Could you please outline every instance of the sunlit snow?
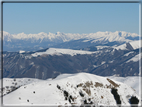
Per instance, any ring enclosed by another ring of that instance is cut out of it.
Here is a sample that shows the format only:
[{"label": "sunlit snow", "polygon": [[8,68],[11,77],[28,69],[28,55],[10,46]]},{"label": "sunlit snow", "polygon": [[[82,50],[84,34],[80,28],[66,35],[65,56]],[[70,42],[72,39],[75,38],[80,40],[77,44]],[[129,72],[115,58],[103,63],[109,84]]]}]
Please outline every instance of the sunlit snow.
[{"label": "sunlit snow", "polygon": [[131,61],[135,62],[139,61],[141,57],[141,53],[137,54],[139,55],[136,55],[132,58],[125,63],[127,63]]},{"label": "sunlit snow", "polygon": [[79,54],[92,54],[97,52],[84,51],[82,50],[76,50],[68,49],[54,48],[50,48],[44,52],[37,52],[31,55],[34,57],[37,57],[39,55],[45,55],[43,54],[50,55],[58,55],[67,54],[73,56]]},{"label": "sunlit snow", "polygon": [[[8,105],[12,106],[23,105],[21,106],[27,105],[31,105],[41,106],[39,105],[46,106],[72,106],[70,105],[78,106],[82,104],[85,99],[90,99],[96,105],[103,105],[116,106],[116,102],[113,95],[111,93],[111,88],[106,88],[109,86],[114,87],[112,86],[114,85],[111,86],[112,83],[109,82],[108,79],[109,78],[116,84],[118,85],[117,87],[119,95],[120,95],[122,100],[123,100],[121,105],[124,106],[128,105],[130,106],[127,96],[136,96],[138,99],[139,97],[133,89],[129,86],[120,82],[114,80],[115,78],[116,77],[103,77],[87,73],[78,73],[76,74],[63,74],[54,79],[41,80],[37,79],[33,79],[25,78],[17,79],[14,81],[11,79],[5,78],[4,81],[4,86],[10,86],[14,85],[11,83],[17,83],[17,85],[21,87],[20,88],[4,96],[3,97],[3,102],[5,106]],[[71,103],[67,100],[65,100],[65,98],[64,91],[65,91],[75,99],[71,101]],[[132,80],[132,84],[134,88],[138,86],[138,82],[136,86],[133,85],[137,82],[138,79],[129,79]],[[118,79],[119,77],[116,79],[120,81],[124,82],[122,78]],[[83,98],[79,93],[81,92],[84,96]],[[85,86],[82,85],[84,84]],[[84,91],[87,90],[89,91]]]}]

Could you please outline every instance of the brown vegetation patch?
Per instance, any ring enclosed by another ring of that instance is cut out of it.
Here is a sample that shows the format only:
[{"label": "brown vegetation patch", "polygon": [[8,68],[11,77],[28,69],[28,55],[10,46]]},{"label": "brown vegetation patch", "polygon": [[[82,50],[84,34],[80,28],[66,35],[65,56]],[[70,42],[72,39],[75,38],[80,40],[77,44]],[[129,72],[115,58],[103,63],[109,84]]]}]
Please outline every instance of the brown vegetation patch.
[{"label": "brown vegetation patch", "polygon": [[83,89],[90,97],[91,93],[90,89],[85,88]]},{"label": "brown vegetation patch", "polygon": [[76,86],[78,87],[82,87],[83,85],[83,83],[81,83]]},{"label": "brown vegetation patch", "polygon": [[88,88],[93,87],[93,85],[92,81],[89,82],[88,80],[85,84],[81,83],[77,85],[77,87],[81,87],[85,88],[90,87]]},{"label": "brown vegetation patch", "polygon": [[110,84],[111,85],[106,85],[106,87],[111,89],[112,88],[114,87]]},{"label": "brown vegetation patch", "polygon": [[91,94],[90,87],[93,87],[93,82],[91,81],[87,81],[87,82],[83,84],[83,83],[78,84],[77,87],[82,87],[85,92],[90,96]]},{"label": "brown vegetation patch", "polygon": [[115,88],[121,86],[117,84],[113,81],[108,78],[107,79]]},{"label": "brown vegetation patch", "polygon": [[93,86],[98,87],[103,87],[103,84],[98,82],[95,82],[95,85]]},{"label": "brown vegetation patch", "polygon": [[84,84],[88,87],[89,87],[93,85],[92,81],[90,82],[88,81]]}]

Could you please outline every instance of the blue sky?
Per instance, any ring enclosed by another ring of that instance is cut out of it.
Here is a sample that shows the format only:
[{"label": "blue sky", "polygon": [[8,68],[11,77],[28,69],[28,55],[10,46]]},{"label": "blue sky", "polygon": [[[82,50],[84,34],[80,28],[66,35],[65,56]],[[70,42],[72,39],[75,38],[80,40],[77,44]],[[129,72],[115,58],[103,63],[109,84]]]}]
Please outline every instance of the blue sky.
[{"label": "blue sky", "polygon": [[27,34],[32,33],[48,32],[55,33],[59,31],[59,32],[70,33],[94,33],[100,31],[109,31],[113,32],[118,31],[125,31],[133,33],[139,33],[139,3],[4,3],[3,6],[3,30],[8,32],[12,34],[15,34],[23,32]]}]

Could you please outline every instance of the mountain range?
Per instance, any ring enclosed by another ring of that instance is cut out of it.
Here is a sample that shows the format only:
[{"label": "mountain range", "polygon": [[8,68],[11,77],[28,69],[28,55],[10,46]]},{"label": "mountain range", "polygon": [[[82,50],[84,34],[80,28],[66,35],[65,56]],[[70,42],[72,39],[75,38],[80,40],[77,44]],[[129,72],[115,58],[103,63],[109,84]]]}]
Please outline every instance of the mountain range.
[{"label": "mountain range", "polygon": [[83,105],[92,106],[132,106],[132,104],[140,105],[141,102],[140,97],[139,83],[139,79],[141,74],[141,67],[139,61],[142,61],[141,54],[141,49],[142,49],[140,37],[138,34],[125,32],[123,31],[110,32],[101,32],[86,34],[79,34],[63,33],[57,32],[56,34],[50,33],[46,33],[42,32],[37,34],[26,34],[22,33],[18,34],[10,34],[7,32],[3,32],[3,38],[4,36],[3,45],[3,86],[0,92],[3,98],[3,102],[6,106],[11,105],[27,106],[37,105],[41,106],[42,103],[45,106],[85,106]]},{"label": "mountain range", "polygon": [[118,45],[135,40],[139,40],[141,36],[135,33],[130,33],[123,31],[110,32],[106,31],[107,32],[101,32],[85,34],[81,34],[75,33],[77,34],[68,33],[64,33],[58,32],[54,34],[49,32],[48,34],[43,32],[36,34],[27,34],[23,33],[15,34],[11,34],[7,32],[3,31],[3,39],[4,37],[3,44],[3,50],[6,51],[17,51],[21,50],[28,51],[36,51],[40,49],[49,48],[61,48],[74,49],[78,49],[85,48],[90,46],[105,45],[110,46],[114,45]]},{"label": "mountain range", "polygon": [[139,61],[141,58],[141,53],[139,53],[139,49],[141,48],[140,44],[140,40],[138,41],[134,41],[117,46],[93,46],[86,48],[81,49],[83,50],[64,49],[60,48],[49,48],[36,51],[29,51],[31,52],[26,51],[12,52],[7,52],[7,51],[3,53],[3,61],[4,59],[3,66],[3,77],[14,78],[20,77],[21,78],[25,77],[42,79],[53,78],[59,75],[59,74],[68,73],[73,73],[86,72],[102,76],[110,76],[114,75],[126,77],[127,76],[136,76],[141,75],[139,71],[141,69],[139,65]]}]

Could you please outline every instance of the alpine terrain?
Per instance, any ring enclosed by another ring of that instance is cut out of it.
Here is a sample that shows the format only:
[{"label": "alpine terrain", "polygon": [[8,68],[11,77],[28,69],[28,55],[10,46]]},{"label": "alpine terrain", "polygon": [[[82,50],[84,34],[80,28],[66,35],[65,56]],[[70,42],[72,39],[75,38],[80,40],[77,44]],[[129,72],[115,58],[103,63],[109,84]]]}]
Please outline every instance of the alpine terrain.
[{"label": "alpine terrain", "polygon": [[0,92],[3,99],[3,104],[6,106],[22,106],[26,105],[33,106],[59,106],[57,107],[65,106],[82,106],[86,105],[91,106],[132,106],[133,104],[136,106],[140,106],[142,101],[141,98],[140,80],[141,78],[141,50],[142,48],[141,43],[142,41],[140,35],[123,31],[109,32],[99,32],[87,34],[81,34],[63,33],[59,32],[55,33],[47,33],[43,32],[36,34],[27,34],[23,33],[15,34],[11,34],[4,31],[3,34],[3,50],[2,54],[3,62],[3,69],[1,81],[3,82]]},{"label": "alpine terrain", "polygon": [[30,51],[36,51],[41,49],[54,47],[55,48],[61,48],[74,49],[78,49],[85,48],[91,46],[106,45],[110,46],[114,45],[118,45],[135,40],[139,40],[141,36],[135,33],[130,33],[123,31],[110,32],[106,31],[107,32],[101,32],[86,34],[80,34],[64,33],[58,32],[54,34],[55,33],[47,33],[41,32],[37,34],[27,34],[23,33],[15,34],[11,34],[7,32],[3,31],[3,39],[4,37],[3,43],[3,47],[4,51],[17,51],[21,50]]},{"label": "alpine terrain", "polygon": [[141,69],[139,65],[139,60],[141,60],[141,53],[139,53],[140,45],[139,46],[140,42],[138,39],[138,41],[134,41],[122,44],[123,45],[115,46],[93,46],[86,48],[85,48],[78,50],[69,49],[57,48],[49,48],[36,51],[30,51],[32,52],[25,51],[13,52],[9,52],[5,51],[3,54],[3,77],[14,78],[24,78],[22,77],[35,78],[44,79],[51,78],[55,78],[57,75],[65,73],[74,73],[85,72],[94,74],[102,76],[111,76],[115,75],[124,77],[129,76],[139,76],[140,74],[139,70]]},{"label": "alpine terrain", "polygon": [[75,74],[63,74],[54,79],[41,80],[37,79],[25,78],[20,79],[20,78],[11,79],[7,78],[4,78],[3,97],[3,102],[5,106],[11,105],[9,106],[26,105],[34,105],[39,106],[37,105],[44,106],[82,106],[86,105],[97,106],[118,106],[116,105],[125,106],[130,106],[134,104],[136,105],[134,106],[140,105],[140,99],[135,90],[133,89],[129,86],[123,83],[115,81],[116,80],[111,79],[108,77],[103,77],[87,73],[79,73]]}]

